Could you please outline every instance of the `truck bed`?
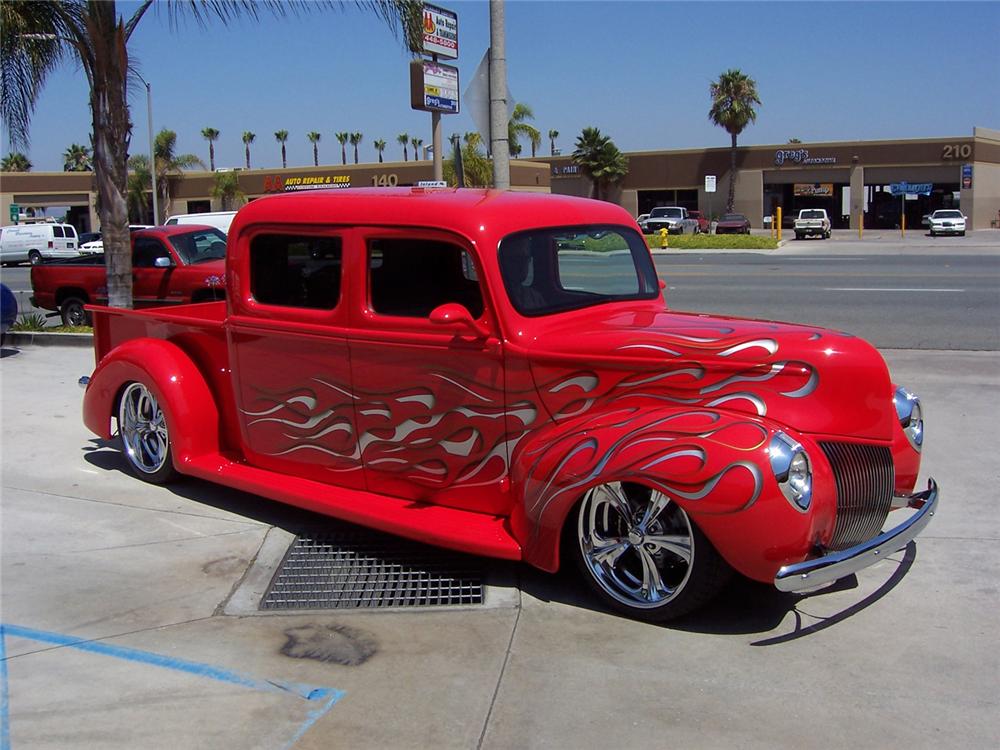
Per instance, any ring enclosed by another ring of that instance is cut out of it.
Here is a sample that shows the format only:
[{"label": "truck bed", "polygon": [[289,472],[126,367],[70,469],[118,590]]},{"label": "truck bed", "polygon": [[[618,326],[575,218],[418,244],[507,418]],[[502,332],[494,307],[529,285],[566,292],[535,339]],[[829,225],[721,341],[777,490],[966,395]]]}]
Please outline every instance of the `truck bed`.
[{"label": "truck bed", "polygon": [[[93,319],[95,354],[97,363],[115,347],[131,339],[148,337],[172,341],[193,356],[191,349],[193,341],[202,340],[196,349],[211,349],[211,362],[195,360],[199,365],[212,364],[214,369],[226,365],[228,358],[223,324],[227,315],[226,301],[218,301],[159,308],[136,310],[90,305],[86,307]],[[213,370],[202,368],[206,373]]]}]

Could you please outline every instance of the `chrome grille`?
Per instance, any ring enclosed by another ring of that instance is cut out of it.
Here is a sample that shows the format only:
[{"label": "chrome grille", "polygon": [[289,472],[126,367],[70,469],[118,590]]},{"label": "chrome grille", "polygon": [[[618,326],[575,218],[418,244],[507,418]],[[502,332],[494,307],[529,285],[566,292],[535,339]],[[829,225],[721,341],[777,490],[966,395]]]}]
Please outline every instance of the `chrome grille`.
[{"label": "chrome grille", "polygon": [[894,485],[894,469],[890,448],[861,444],[834,442],[821,442],[820,446],[834,471],[837,493],[837,515],[834,533],[829,546],[834,550],[840,550],[868,540],[879,533],[887,517],[892,500]]}]

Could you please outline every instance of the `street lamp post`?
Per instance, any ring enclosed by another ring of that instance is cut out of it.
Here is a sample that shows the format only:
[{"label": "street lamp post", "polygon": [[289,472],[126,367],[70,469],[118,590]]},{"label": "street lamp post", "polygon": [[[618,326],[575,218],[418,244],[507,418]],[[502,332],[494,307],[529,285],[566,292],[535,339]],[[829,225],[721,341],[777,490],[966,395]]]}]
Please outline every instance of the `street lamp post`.
[{"label": "street lamp post", "polygon": [[145,86],[147,94],[147,110],[150,166],[152,185],[153,221],[154,225],[159,225],[159,220],[157,182],[157,173],[155,161],[154,146],[152,101],[151,92],[151,84],[144,79],[140,74],[134,73]]}]

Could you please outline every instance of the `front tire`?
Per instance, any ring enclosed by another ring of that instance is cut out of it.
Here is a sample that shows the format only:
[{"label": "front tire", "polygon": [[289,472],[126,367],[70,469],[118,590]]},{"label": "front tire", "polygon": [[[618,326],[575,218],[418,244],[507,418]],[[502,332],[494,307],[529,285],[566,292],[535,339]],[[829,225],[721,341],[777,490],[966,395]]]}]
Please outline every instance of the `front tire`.
[{"label": "front tire", "polygon": [[119,402],[118,413],[118,427],[122,450],[132,470],[140,479],[155,484],[164,484],[178,476],[173,464],[168,427],[165,414],[153,394],[142,382],[131,382],[126,387]]},{"label": "front tire", "polygon": [[39,251],[35,250],[31,250],[28,254],[28,260],[31,265],[37,265],[42,262],[42,257]]},{"label": "front tire", "polygon": [[708,602],[728,579],[731,570],[683,509],[662,492],[634,483],[613,482],[594,487],[586,493],[570,518],[575,533],[574,556],[584,578],[598,597],[610,607],[632,618],[652,622],[660,622],[687,614]]}]

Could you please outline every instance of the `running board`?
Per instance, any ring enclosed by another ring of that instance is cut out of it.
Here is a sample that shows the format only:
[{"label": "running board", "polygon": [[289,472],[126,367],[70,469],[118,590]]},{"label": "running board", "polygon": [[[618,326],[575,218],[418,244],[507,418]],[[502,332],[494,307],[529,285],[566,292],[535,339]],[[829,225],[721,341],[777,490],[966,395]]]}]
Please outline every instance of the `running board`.
[{"label": "running board", "polygon": [[366,491],[344,488],[273,472],[229,460],[219,455],[194,457],[181,466],[182,473],[353,523],[387,532],[420,542],[468,553],[511,560],[522,560],[521,546],[511,534],[504,517],[490,515],[384,496]]}]

